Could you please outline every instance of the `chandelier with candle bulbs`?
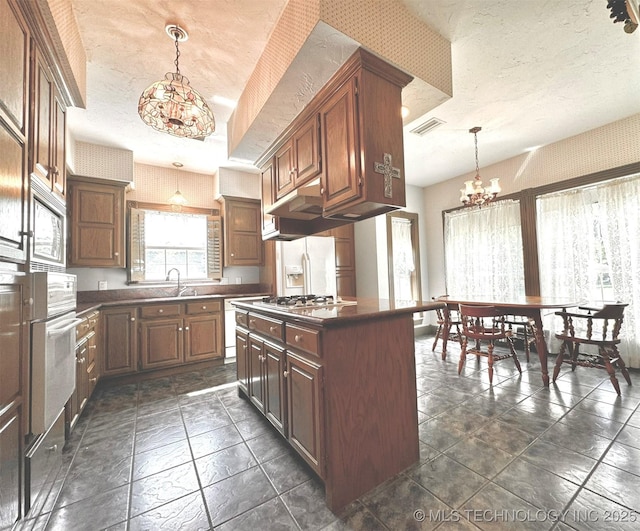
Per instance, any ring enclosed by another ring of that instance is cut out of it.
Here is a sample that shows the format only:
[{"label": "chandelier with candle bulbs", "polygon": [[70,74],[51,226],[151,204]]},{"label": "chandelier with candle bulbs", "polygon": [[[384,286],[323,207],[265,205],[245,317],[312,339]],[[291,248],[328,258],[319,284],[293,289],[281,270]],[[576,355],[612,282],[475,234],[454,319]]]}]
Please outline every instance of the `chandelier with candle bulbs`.
[{"label": "chandelier with candle bulbs", "polygon": [[174,63],[176,69],[174,73],[166,73],[163,80],[155,82],[142,92],[138,105],[138,113],[144,122],[159,131],[168,133],[175,136],[187,138],[203,138],[215,132],[215,123],[212,111],[201,95],[190,86],[188,78],[180,73],[179,64],[179,42],[186,41],[188,37],[187,31],[176,25],[167,25],[165,31],[175,41],[176,57]]},{"label": "chandelier with candle bulbs", "polygon": [[501,190],[499,183],[499,178],[490,179],[490,183],[488,187],[484,188],[479,172],[477,134],[482,128],[477,126],[470,129],[469,132],[474,134],[476,173],[474,180],[465,181],[465,187],[459,190],[461,191],[460,201],[466,206],[480,206],[489,202],[493,201]]}]

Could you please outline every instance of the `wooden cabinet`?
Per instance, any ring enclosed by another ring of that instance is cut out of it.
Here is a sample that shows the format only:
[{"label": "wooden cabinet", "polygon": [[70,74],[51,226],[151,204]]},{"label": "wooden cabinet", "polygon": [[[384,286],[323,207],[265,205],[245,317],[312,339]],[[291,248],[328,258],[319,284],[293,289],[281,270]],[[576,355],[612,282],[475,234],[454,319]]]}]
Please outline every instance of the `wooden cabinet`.
[{"label": "wooden cabinet", "polygon": [[287,383],[289,441],[292,445],[314,470],[318,474],[322,477],[324,472],[323,449],[321,398],[322,387],[321,366],[304,358],[288,349],[286,367]]},{"label": "wooden cabinet", "polygon": [[66,198],[65,121],[66,106],[54,81],[52,71],[38,48],[34,43],[34,53],[32,93],[33,107],[32,128],[31,132],[32,136],[31,170],[32,174],[46,183],[47,187],[62,198]]},{"label": "wooden cabinet", "polygon": [[224,246],[224,266],[253,266],[262,264],[263,257],[262,246],[262,217],[259,200],[243,198],[221,197],[223,206]]},{"label": "wooden cabinet", "polygon": [[320,357],[320,331],[292,324],[266,315],[236,311],[237,366],[239,389],[289,441],[293,446],[319,475],[323,476],[322,446],[321,375],[322,367],[307,356]]},{"label": "wooden cabinet", "polygon": [[356,297],[356,275],[355,252],[355,241],[354,228],[353,224],[347,224],[337,228],[331,229],[330,233],[335,239],[336,271],[337,295],[344,297]]},{"label": "wooden cabinet", "polygon": [[[239,380],[243,374],[241,370],[248,376],[247,394],[251,401],[283,435],[287,436],[286,419],[286,401],[284,373],[285,367],[285,347],[264,339],[262,336],[250,333],[248,337],[247,352],[247,365],[238,366]],[[279,327],[284,327],[282,322]]]},{"label": "wooden cabinet", "polygon": [[27,367],[26,354],[27,349],[26,340],[28,333],[26,325],[26,317],[23,313],[23,275],[7,273],[0,276],[0,492],[0,528],[11,528],[13,524],[22,514],[23,447],[28,406],[26,392]]},{"label": "wooden cabinet", "polygon": [[222,308],[220,300],[204,300],[196,302],[145,305],[140,308],[140,360],[142,370],[180,365],[187,363],[223,357],[222,338]]},{"label": "wooden cabinet", "polygon": [[[272,183],[270,213],[279,217],[282,227],[265,235],[269,238],[290,239],[319,232],[346,223],[350,223],[396,209],[406,205],[405,191],[401,91],[412,78],[374,55],[359,48],[345,63],[257,162],[264,169],[263,180],[272,164]],[[320,184],[317,190],[309,182],[317,177]],[[263,181],[263,198],[266,187]]]},{"label": "wooden cabinet", "polygon": [[0,0],[0,71],[2,75],[0,86],[0,209],[1,216],[0,229],[0,258],[16,262],[24,262],[27,257],[28,203],[27,199],[29,187],[28,172],[28,90],[30,77],[29,66],[29,47],[30,35],[26,25],[13,0]]},{"label": "wooden cabinet", "polygon": [[222,302],[218,298],[186,302],[181,301],[145,304],[134,307],[105,308],[102,313],[104,339],[102,343],[104,353],[103,376],[112,376],[178,366],[205,360],[222,359],[224,355],[222,335],[223,325]]},{"label": "wooden cabinet", "polygon": [[138,348],[137,331],[138,307],[118,307],[101,310],[102,366],[101,375],[110,376],[133,373],[137,370]]},{"label": "wooden cabinet", "polygon": [[98,352],[99,312],[93,311],[83,317],[83,321],[76,326],[76,385],[75,390],[65,408],[65,413],[67,432],[72,432],[95,388],[99,377],[99,361],[100,357]]},{"label": "wooden cabinet", "polygon": [[68,267],[125,267],[125,239],[124,198],[126,182],[117,181],[111,182],[79,177],[69,177],[69,197],[68,214],[70,222],[70,236],[68,262]]},{"label": "wooden cabinet", "polygon": [[274,178],[276,199],[280,199],[295,188],[304,184],[320,174],[321,170],[320,146],[318,133],[319,127],[319,115],[313,115],[296,130],[292,136],[275,154],[275,169]]}]

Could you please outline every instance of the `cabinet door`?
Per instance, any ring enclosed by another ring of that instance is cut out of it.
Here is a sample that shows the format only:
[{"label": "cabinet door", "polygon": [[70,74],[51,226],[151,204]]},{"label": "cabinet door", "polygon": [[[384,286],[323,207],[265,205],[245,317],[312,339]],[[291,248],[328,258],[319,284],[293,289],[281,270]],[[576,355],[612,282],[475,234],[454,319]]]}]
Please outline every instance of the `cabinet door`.
[{"label": "cabinet door", "polygon": [[320,160],[320,150],[318,137],[319,121],[319,115],[315,114],[310,118],[294,133],[293,140],[294,168],[294,187],[300,186],[320,174],[321,169]]},{"label": "cabinet door", "polygon": [[248,395],[249,383],[249,349],[248,334],[239,330],[236,330],[236,361],[238,384],[241,389]]},{"label": "cabinet door", "polygon": [[20,415],[20,409],[0,417],[0,529],[11,529],[13,525],[21,515],[21,503],[22,497],[21,493],[22,447],[22,433],[20,427],[21,422]]},{"label": "cabinet door", "polygon": [[137,308],[117,308],[104,310],[101,315],[102,327],[102,369],[101,373],[106,376],[130,373],[137,371]]},{"label": "cabinet door", "polygon": [[262,265],[262,251],[261,220],[260,201],[251,199],[224,199],[225,210],[224,214],[225,232],[225,266]]},{"label": "cabinet door", "polygon": [[197,361],[207,359],[221,358],[223,356],[221,328],[222,324],[222,313],[206,314],[185,318],[184,324],[185,350],[185,362]]},{"label": "cabinet door", "polygon": [[183,362],[183,346],[184,337],[183,322],[181,318],[158,319],[141,321],[140,330],[140,353],[142,369],[150,369],[154,368],[178,365]]},{"label": "cabinet door", "polygon": [[89,393],[89,385],[87,367],[88,363],[88,353],[87,342],[76,348],[76,383],[74,392],[71,397],[69,404],[67,404],[66,417],[69,430],[73,430],[88,399]]},{"label": "cabinet door", "polygon": [[0,411],[9,410],[22,403],[25,397],[25,374],[27,367],[25,356],[25,344],[26,336],[23,315],[23,293],[21,284],[0,283]]},{"label": "cabinet door", "polygon": [[260,411],[264,411],[264,390],[263,367],[263,342],[259,339],[250,335],[249,340],[249,397],[254,404],[258,407]]},{"label": "cabinet door", "polygon": [[287,369],[288,431],[290,443],[309,464],[320,477],[324,477],[324,468],[322,418],[323,413],[321,401],[322,385],[322,367],[296,355],[291,351],[287,351],[286,361]]},{"label": "cabinet door", "polygon": [[124,267],[124,188],[120,186],[115,186],[69,180],[70,197],[70,238],[68,267]]},{"label": "cabinet door", "polygon": [[274,203],[273,183],[274,175],[274,160],[273,156],[261,169],[261,186],[262,236],[265,237],[272,233],[277,231],[277,217],[264,212]]},{"label": "cabinet door", "polygon": [[264,381],[264,397],[265,415],[270,421],[282,434],[286,436],[286,400],[285,383],[283,374],[285,370],[285,360],[284,349],[268,342],[265,342],[263,351]]},{"label": "cabinet door", "polygon": [[321,109],[323,159],[324,169],[322,181],[322,185],[325,204],[325,210],[358,197],[361,195],[361,181],[358,134],[358,126],[356,112],[356,99],[355,88],[358,77],[354,77],[334,94]]},{"label": "cabinet door", "polygon": [[275,195],[276,199],[279,199],[294,189],[295,183],[294,178],[295,174],[294,165],[294,142],[290,140],[278,150],[275,155],[275,176],[274,181]]},{"label": "cabinet door", "polygon": [[57,89],[54,88],[53,95],[51,147],[51,170],[53,191],[64,200],[66,197],[66,166],[65,157],[66,145],[65,141],[66,119],[66,107]]},{"label": "cabinet door", "polygon": [[0,88],[0,257],[22,262],[26,260],[26,249],[28,172],[27,133],[29,70],[29,36],[26,26],[14,2],[3,0],[0,4],[0,70],[3,74]]},{"label": "cabinet door", "polygon": [[32,165],[31,172],[46,183],[49,189],[53,189],[52,175],[50,165],[51,158],[52,102],[54,86],[52,76],[48,67],[40,52],[36,49],[33,71],[33,95],[32,140]]}]

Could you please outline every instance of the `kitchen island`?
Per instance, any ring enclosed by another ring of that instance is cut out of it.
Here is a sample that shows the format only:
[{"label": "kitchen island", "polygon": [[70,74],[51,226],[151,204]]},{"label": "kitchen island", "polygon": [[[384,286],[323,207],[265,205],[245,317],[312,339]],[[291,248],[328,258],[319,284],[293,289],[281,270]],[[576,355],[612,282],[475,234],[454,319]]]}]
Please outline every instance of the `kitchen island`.
[{"label": "kitchen island", "polygon": [[324,482],[328,507],[336,513],[362,495],[416,462],[419,456],[413,313],[443,307],[442,303],[428,303],[405,308],[394,308],[390,301],[360,298],[343,304],[314,307],[285,307],[254,301],[236,302],[236,345],[239,394],[249,399],[311,467]]}]

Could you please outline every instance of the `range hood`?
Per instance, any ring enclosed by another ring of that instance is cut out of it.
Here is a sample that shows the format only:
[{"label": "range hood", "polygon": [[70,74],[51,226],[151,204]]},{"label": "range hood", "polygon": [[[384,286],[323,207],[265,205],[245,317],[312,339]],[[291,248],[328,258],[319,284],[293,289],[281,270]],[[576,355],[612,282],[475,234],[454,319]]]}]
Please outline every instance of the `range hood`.
[{"label": "range hood", "polygon": [[302,186],[295,189],[265,209],[264,213],[289,219],[306,220],[310,220],[322,216],[323,210],[323,199],[320,193],[320,181],[319,178],[306,185]]}]

